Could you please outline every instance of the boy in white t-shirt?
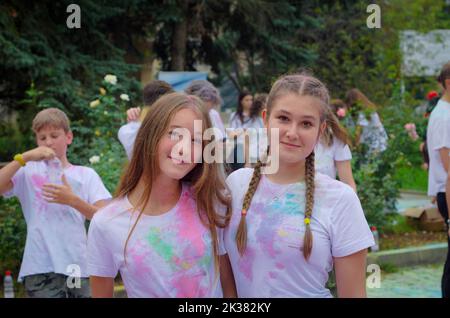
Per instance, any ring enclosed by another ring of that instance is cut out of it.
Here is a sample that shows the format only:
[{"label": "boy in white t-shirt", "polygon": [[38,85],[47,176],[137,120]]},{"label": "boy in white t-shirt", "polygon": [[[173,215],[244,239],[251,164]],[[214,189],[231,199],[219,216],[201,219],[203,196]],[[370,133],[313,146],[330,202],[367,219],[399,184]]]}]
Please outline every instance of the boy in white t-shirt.
[{"label": "boy in white t-shirt", "polygon": [[[444,90],[443,96],[431,113],[427,129],[427,144],[430,161],[429,166],[428,189],[428,195],[436,197],[439,211],[446,221],[448,229],[449,223],[448,203],[446,199],[446,191],[449,167],[450,137],[450,61],[443,68],[438,78],[438,81]],[[445,299],[450,297],[450,258],[448,253],[444,269],[442,280],[442,295]],[[450,248],[450,238],[448,242]]]},{"label": "boy in white t-shirt", "polygon": [[72,143],[73,137],[66,114],[57,108],[48,108],[38,113],[34,119],[32,128],[36,136],[37,148],[15,156],[13,161],[0,170],[0,194],[6,197],[18,196],[27,225],[27,235],[24,253],[18,280],[23,282],[29,297],[46,298],[90,297],[90,291],[87,270],[87,238],[84,219],[90,219],[99,208],[106,205],[111,196],[94,169],[70,164],[66,154],[68,145]]},{"label": "boy in white t-shirt", "polygon": [[144,87],[143,92],[143,100],[144,106],[141,112],[141,107],[130,108],[127,112],[127,123],[120,128],[118,132],[118,138],[125,149],[128,159],[131,159],[134,144],[137,133],[141,125],[141,123],[151,105],[163,95],[174,92],[170,84],[164,81],[157,80],[153,80]]}]

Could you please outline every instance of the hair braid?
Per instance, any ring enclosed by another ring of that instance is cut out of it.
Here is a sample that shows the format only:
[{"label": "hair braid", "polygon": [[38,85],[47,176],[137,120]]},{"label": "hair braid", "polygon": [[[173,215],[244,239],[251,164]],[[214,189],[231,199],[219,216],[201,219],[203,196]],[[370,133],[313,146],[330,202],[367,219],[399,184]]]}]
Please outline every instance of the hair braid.
[{"label": "hair braid", "polygon": [[240,221],[236,235],[236,241],[238,250],[241,256],[242,256],[246,248],[247,242],[247,232],[246,219],[246,215],[251,203],[251,201],[255,193],[261,177],[261,170],[262,164],[259,159],[256,165],[251,179],[249,185],[248,189],[244,197],[243,204]]},{"label": "hair braid", "polygon": [[315,166],[314,164],[315,156],[313,151],[306,159],[305,168],[306,193],[305,212],[305,217],[304,221],[305,225],[305,231],[303,252],[305,259],[308,260],[311,254],[313,243],[313,238],[311,229],[310,225],[312,213],[314,202],[314,194],[315,186],[314,182],[315,172]]}]

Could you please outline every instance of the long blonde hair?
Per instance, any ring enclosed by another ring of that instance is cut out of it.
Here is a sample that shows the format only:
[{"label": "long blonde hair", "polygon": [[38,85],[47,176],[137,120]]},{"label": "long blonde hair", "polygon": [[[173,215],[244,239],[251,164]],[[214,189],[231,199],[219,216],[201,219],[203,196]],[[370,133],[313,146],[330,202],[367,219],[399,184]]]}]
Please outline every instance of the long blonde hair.
[{"label": "long blonde hair", "polygon": [[[135,208],[140,212],[128,235],[124,248],[124,256],[126,260],[126,249],[130,238],[143,212],[144,207],[148,204],[152,188],[152,183],[159,170],[158,155],[157,151],[160,140],[167,131],[171,121],[175,114],[182,109],[190,108],[200,115],[202,120],[202,131],[212,126],[206,109],[202,101],[197,97],[179,93],[170,93],[159,98],[149,110],[143,121],[136,137],[132,157],[128,165],[124,170],[115,197],[123,197],[134,191],[142,177],[145,185],[144,193]],[[203,224],[209,228],[212,239],[215,270],[217,274],[219,265],[217,232],[216,227],[224,228],[228,225],[231,215],[230,200],[227,194],[228,190],[221,174],[217,163],[209,163],[201,162],[179,182],[186,181],[191,182],[199,216]],[[216,209],[220,203],[226,207],[226,212],[224,216],[217,213]],[[202,141],[202,152],[210,141]]]},{"label": "long blonde hair", "polygon": [[327,127],[323,133],[321,138],[325,144],[330,147],[333,143],[335,137],[343,143],[351,146],[351,141],[345,128],[340,124],[339,120],[336,115],[332,111],[330,107],[326,112],[326,119]]},{"label": "long blonde hair", "polygon": [[[269,118],[272,109],[277,99],[287,94],[295,94],[299,96],[312,96],[321,101],[320,106],[320,122],[322,123],[326,121],[329,108],[329,94],[325,85],[316,78],[308,75],[297,75],[286,75],[281,77],[273,85],[268,97],[267,106],[267,118]],[[314,202],[314,195],[315,185],[314,180],[315,176],[314,157],[314,151],[306,158],[305,167],[305,181],[306,185],[305,202],[305,219],[304,217],[305,229],[303,252],[304,257],[307,261],[311,254],[313,243],[313,238],[310,225]],[[237,249],[242,256],[245,251],[247,242],[247,235],[246,216],[251,204],[251,201],[257,189],[261,176],[261,170],[262,164],[259,160],[255,168],[246,193],[244,197],[241,217],[236,236]]]}]

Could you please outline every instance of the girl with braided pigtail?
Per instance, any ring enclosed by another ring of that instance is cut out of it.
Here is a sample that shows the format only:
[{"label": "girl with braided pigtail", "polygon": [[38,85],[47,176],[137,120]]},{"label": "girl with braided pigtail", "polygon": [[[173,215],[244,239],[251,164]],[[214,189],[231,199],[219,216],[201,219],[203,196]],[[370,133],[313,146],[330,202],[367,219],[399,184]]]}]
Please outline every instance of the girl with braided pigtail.
[{"label": "girl with braided pigtail", "polygon": [[[314,149],[327,127],[327,115],[329,96],[326,87],[317,79],[308,75],[286,75],[275,81],[268,98],[267,108],[263,113],[264,125],[268,129],[269,145],[268,154],[272,160],[278,160],[278,170],[271,174],[263,162],[259,161],[253,169],[247,168],[236,170],[227,179],[227,185],[231,190],[233,211],[229,227],[224,230],[224,241],[235,279],[238,297],[333,297],[326,287],[329,272],[335,267],[338,296],[343,297],[365,297],[365,264],[368,247],[374,245],[374,241],[355,191],[349,186],[315,170],[315,158]],[[269,147],[277,141],[280,147]]]}]

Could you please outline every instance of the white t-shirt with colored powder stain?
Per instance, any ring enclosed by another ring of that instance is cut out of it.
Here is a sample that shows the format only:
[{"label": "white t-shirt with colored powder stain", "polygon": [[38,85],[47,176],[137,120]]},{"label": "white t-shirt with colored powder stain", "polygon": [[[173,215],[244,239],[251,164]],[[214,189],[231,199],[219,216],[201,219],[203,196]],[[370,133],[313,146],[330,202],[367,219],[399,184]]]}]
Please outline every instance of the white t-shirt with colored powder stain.
[{"label": "white t-shirt with colored powder stain", "polygon": [[[49,183],[47,172],[47,165],[41,160],[40,162],[28,162],[25,167],[20,168],[12,179],[14,187],[3,195],[7,197],[15,196],[19,199],[27,226],[27,234],[25,248],[19,276],[19,281],[25,276],[52,272],[67,275],[72,274],[73,269],[67,267],[72,264],[79,265],[81,277],[88,277],[86,265],[87,259],[87,238],[85,226],[85,217],[78,211],[69,206],[53,203],[49,203],[42,197],[42,187],[44,183]],[[110,194],[103,184],[97,173],[92,168],[72,165],[64,169],[64,174],[74,193],[89,204],[112,198]]]},{"label": "white t-shirt with colored powder stain", "polygon": [[[219,276],[215,276],[212,240],[209,229],[201,223],[192,191],[188,184],[183,184],[182,193],[175,207],[160,216],[151,216],[142,214],[127,244],[126,259],[125,264],[124,251],[125,243],[139,213],[135,211],[126,197],[117,199],[105,208],[96,213],[90,225],[88,236],[88,267],[90,276],[115,277],[119,271],[123,280],[128,297],[156,298],[163,297],[222,297],[222,291]],[[226,254],[223,245],[223,230],[218,229],[219,255]]]},{"label": "white t-shirt with colored powder stain", "polygon": [[366,220],[358,198],[352,188],[323,174],[317,173],[315,179],[314,206],[311,221],[311,227],[313,235],[313,244],[312,253],[308,261],[304,259],[302,251],[304,232],[305,183],[298,183],[283,185],[272,183],[263,174],[246,216],[247,228],[247,247],[243,256],[238,253],[235,239],[240,218],[243,200],[254,169],[244,168],[236,171],[228,177],[227,183],[232,193],[233,214],[230,225],[224,232],[224,242],[233,270],[239,297],[263,298],[274,297],[331,297],[330,292],[325,286],[333,266],[333,257],[342,257],[350,255],[374,245],[374,239]]},{"label": "white t-shirt with colored powder stain", "polygon": [[445,192],[448,171],[445,171],[440,155],[440,149],[445,148],[450,148],[450,103],[447,102],[441,99],[431,113],[427,129],[427,145],[430,159],[428,181],[428,196],[435,196],[440,192]]},{"label": "white t-shirt with colored powder stain", "polygon": [[317,143],[314,151],[315,153],[315,165],[316,171],[327,175],[335,179],[337,171],[336,168],[335,161],[347,161],[352,159],[351,152],[349,146],[345,144],[335,137],[331,146],[327,146],[321,142]]}]

